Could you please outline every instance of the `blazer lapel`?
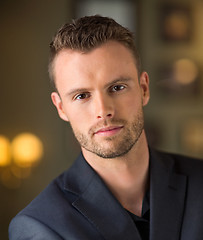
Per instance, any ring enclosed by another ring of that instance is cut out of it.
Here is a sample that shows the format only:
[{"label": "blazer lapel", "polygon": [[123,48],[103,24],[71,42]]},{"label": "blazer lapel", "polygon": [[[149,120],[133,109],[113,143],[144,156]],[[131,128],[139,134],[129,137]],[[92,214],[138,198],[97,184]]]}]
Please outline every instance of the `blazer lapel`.
[{"label": "blazer lapel", "polygon": [[94,225],[104,238],[104,239],[109,240],[115,239],[118,240],[141,240],[141,239],[133,221],[126,211],[123,208],[108,189],[101,179],[91,167],[87,163],[81,155],[71,170],[71,174],[69,174],[69,177],[72,176],[72,181],[65,181],[68,183],[75,181],[71,186],[66,184],[65,189],[73,192],[78,194],[78,198],[71,204],[90,222]]},{"label": "blazer lapel", "polygon": [[167,155],[160,155],[156,152],[152,152],[151,159],[151,165],[150,188],[150,240],[164,239],[165,240],[177,240],[179,239],[184,207],[187,177],[179,174],[175,173],[173,167],[173,159]]}]

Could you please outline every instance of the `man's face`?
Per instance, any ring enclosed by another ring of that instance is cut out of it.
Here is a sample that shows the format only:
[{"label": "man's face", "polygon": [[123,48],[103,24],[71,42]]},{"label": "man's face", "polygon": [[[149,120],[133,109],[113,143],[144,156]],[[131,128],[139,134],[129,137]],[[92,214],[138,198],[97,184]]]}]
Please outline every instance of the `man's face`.
[{"label": "man's face", "polygon": [[146,72],[142,73],[139,79],[134,59],[130,51],[120,43],[114,41],[110,41],[105,44],[87,53],[83,53],[69,49],[61,51],[55,60],[54,69],[56,85],[60,96],[55,92],[51,94],[53,102],[57,108],[59,115],[64,121],[69,121],[76,137],[81,146],[83,152],[86,151],[93,153],[103,158],[113,158],[125,155],[132,149],[143,133],[143,106],[147,104],[149,96],[148,76]]}]

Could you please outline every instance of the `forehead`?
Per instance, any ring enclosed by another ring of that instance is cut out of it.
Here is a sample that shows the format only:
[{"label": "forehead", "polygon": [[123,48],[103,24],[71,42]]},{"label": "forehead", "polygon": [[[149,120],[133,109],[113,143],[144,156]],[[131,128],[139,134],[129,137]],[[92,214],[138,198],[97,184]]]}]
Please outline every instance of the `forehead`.
[{"label": "forehead", "polygon": [[104,81],[112,80],[120,75],[130,74],[131,71],[137,71],[134,57],[131,51],[126,47],[120,43],[114,41],[110,41],[88,52],[82,52],[74,50],[69,49],[65,49],[60,52],[56,57],[54,63],[54,71],[55,79],[57,87],[63,83],[61,82],[67,81],[70,83],[76,82],[77,81],[79,85],[81,80],[93,79],[95,80],[100,78]]}]

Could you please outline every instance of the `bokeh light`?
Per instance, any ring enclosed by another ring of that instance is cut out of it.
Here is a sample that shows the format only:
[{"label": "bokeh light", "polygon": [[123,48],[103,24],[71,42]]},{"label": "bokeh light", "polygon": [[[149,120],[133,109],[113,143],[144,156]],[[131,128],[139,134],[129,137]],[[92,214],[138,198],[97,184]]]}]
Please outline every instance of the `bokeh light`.
[{"label": "bokeh light", "polygon": [[192,60],[185,58],[177,60],[174,64],[174,80],[178,83],[183,85],[187,85],[193,83],[196,79],[198,76],[198,68],[196,64]]},{"label": "bokeh light", "polygon": [[15,163],[17,165],[21,167],[29,167],[35,164],[39,161],[43,154],[43,145],[40,139],[36,136],[30,133],[22,133],[15,137],[11,144],[12,150],[12,154],[13,160]]},{"label": "bokeh light", "polygon": [[10,164],[11,160],[10,145],[9,139],[2,135],[0,135],[0,167],[8,166]]}]

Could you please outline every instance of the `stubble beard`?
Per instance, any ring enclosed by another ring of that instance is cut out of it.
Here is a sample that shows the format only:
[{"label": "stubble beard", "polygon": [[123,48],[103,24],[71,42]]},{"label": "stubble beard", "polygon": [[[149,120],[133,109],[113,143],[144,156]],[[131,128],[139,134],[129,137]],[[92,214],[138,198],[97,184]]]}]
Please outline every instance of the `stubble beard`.
[{"label": "stubble beard", "polygon": [[[113,119],[109,121],[108,120],[108,125],[122,125],[125,127],[120,131],[123,131],[123,133],[116,135],[112,137],[107,137],[104,139],[100,141],[95,140],[93,135],[94,129],[98,129],[98,125],[93,127],[92,127],[87,135],[84,134],[73,129],[74,134],[81,147],[94,154],[102,158],[107,158],[111,159],[112,158],[121,157],[128,153],[138,141],[143,131],[144,127],[144,123],[143,110],[141,109],[134,118],[132,122],[129,123],[128,121],[124,120],[117,120]],[[106,121],[102,126],[103,126],[107,125]],[[106,142],[102,145],[102,141]],[[100,123],[99,126],[101,126],[101,125]]]}]

